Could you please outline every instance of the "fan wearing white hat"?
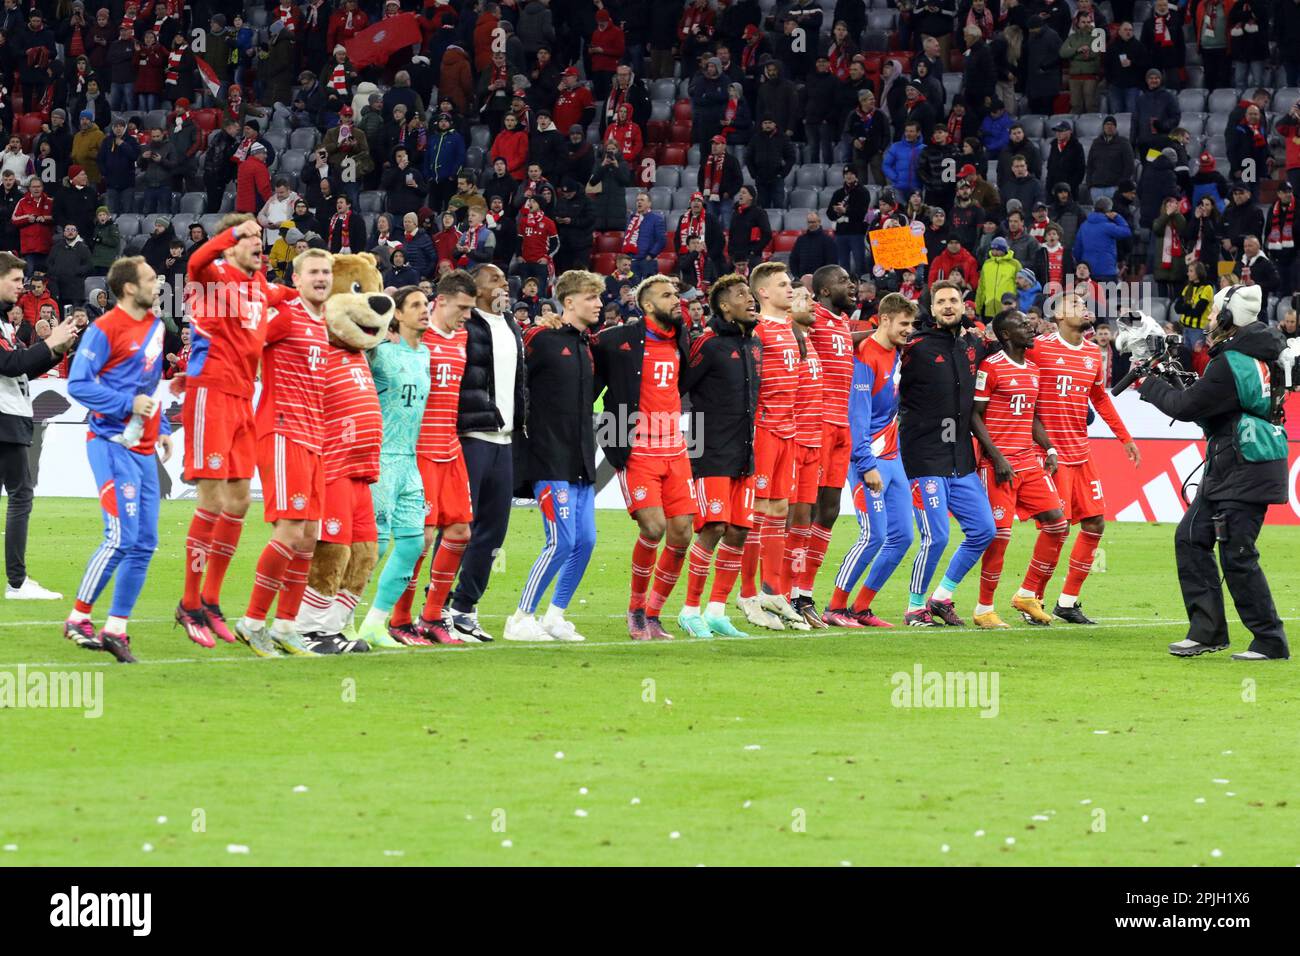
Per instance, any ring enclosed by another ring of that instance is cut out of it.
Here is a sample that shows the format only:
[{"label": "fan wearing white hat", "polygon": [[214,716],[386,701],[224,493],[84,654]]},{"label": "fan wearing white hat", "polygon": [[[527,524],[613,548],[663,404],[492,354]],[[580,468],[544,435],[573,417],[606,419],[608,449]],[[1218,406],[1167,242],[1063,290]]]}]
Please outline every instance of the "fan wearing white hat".
[{"label": "fan wearing white hat", "polygon": [[1278,361],[1286,343],[1280,330],[1259,319],[1263,295],[1258,285],[1235,285],[1222,290],[1213,298],[1210,326],[1211,359],[1202,377],[1184,391],[1151,374],[1138,387],[1141,397],[1175,420],[1195,422],[1203,429],[1208,443],[1206,460],[1197,491],[1175,533],[1175,560],[1190,627],[1185,638],[1168,646],[1174,656],[1194,657],[1229,647],[1229,633],[1220,579],[1220,567],[1240,619],[1253,637],[1248,649],[1232,655],[1232,660],[1281,660],[1289,658],[1289,646],[1255,547],[1269,505],[1288,502],[1287,442],[1279,426],[1283,377]]}]

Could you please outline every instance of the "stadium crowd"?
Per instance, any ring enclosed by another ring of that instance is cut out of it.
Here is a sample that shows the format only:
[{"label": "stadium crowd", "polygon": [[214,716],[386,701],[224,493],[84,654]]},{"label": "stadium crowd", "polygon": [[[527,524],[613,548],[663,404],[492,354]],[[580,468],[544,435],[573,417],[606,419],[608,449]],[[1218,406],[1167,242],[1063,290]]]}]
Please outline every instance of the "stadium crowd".
[{"label": "stadium crowd", "polygon": [[[965,323],[994,339],[994,320],[1023,312],[1030,331],[1054,331],[1045,300],[1064,289],[1078,289],[1103,321],[1115,287],[1183,338],[1188,366],[1206,367],[1206,323],[1218,288],[1257,287],[1260,319],[1296,332],[1295,190],[1300,177],[1300,0],[1203,0],[1199,3],[1066,0],[834,0],[670,0],[654,4],[584,0],[329,3],[124,2],[88,14],[83,2],[5,3],[0,23],[0,122],[10,136],[0,156],[0,246],[23,258],[28,284],[9,312],[4,342],[11,350],[46,339],[67,313],[83,328],[115,303],[105,278],[120,255],[140,254],[154,274],[180,289],[227,212],[255,216],[270,282],[294,284],[294,263],[308,250],[376,253],[388,289],[416,287],[431,303],[473,269],[492,263],[508,277],[507,335],[560,311],[555,286],[560,274],[585,269],[605,277],[598,328],[643,321],[648,277],[673,275],[683,317],[699,333],[718,315],[708,305],[713,283],[779,262],[820,303],[813,275],[833,264],[849,271],[857,332],[876,326],[879,304],[893,295],[931,312],[931,288],[958,292]],[[882,268],[867,237],[894,225],[924,238],[925,259],[908,268]],[[184,296],[162,298],[168,375],[186,371],[191,343]],[[1104,320],[1094,332],[1109,381],[1124,374]],[[492,545],[476,529],[464,562],[481,562]],[[471,615],[487,577],[471,581],[458,611]],[[48,373],[66,375],[72,351]]]}]

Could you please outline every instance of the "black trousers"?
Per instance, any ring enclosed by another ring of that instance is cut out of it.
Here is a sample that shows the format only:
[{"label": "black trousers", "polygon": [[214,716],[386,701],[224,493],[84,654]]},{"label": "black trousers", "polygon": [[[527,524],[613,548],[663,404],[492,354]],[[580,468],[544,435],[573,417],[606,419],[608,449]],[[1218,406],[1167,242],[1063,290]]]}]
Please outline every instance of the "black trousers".
[{"label": "black trousers", "polygon": [[451,606],[454,611],[464,613],[472,611],[485,593],[495,559],[506,537],[512,504],[513,478],[512,446],[477,439],[461,437],[469,479],[474,517],[471,527],[471,538],[462,559],[456,586],[451,596]]},{"label": "black trousers", "polygon": [[29,519],[32,508],[34,489],[29,466],[28,446],[10,443],[0,443],[0,480],[8,497],[6,520],[5,560],[8,583],[15,588],[21,586],[26,577],[25,555],[27,543]]},{"label": "black trousers", "polygon": [[[1207,645],[1227,645],[1229,640],[1224,601],[1220,581],[1220,565],[1239,618],[1254,636],[1249,649],[1273,658],[1288,658],[1289,650],[1283,626],[1275,608],[1267,580],[1259,564],[1259,554],[1255,544],[1267,510],[1267,505],[1235,502],[1212,502],[1198,497],[1187,511],[1176,530],[1175,553],[1179,582],[1189,618],[1188,639]],[[1214,551],[1216,542],[1215,516],[1219,516],[1221,526],[1226,529],[1226,540],[1219,542],[1219,563],[1215,559]]]}]

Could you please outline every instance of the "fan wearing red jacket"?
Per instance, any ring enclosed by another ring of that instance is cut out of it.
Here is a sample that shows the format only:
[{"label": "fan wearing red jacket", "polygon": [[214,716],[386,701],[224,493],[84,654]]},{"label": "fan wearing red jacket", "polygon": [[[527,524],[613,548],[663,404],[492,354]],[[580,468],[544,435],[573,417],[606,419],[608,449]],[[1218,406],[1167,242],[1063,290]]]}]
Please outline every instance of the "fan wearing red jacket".
[{"label": "fan wearing red jacket", "polygon": [[607,128],[605,142],[616,146],[627,163],[634,165],[641,152],[643,142],[641,129],[632,118],[630,106],[625,102],[617,108],[616,121]]},{"label": "fan wearing red jacket", "polygon": [[951,233],[946,239],[945,248],[931,263],[927,275],[927,285],[931,285],[935,282],[950,278],[955,270],[959,270],[973,293],[978,287],[980,267],[974,257],[961,244],[960,237]]},{"label": "fan wearing red jacket", "polygon": [[[237,636],[261,658],[286,654],[317,657],[298,632],[296,624],[319,531],[325,495],[324,441],[324,368],[329,345],[322,312],[333,285],[332,255],[321,249],[307,249],[293,260],[293,281],[298,294],[273,309],[266,328],[266,346],[262,359],[262,387],[255,415],[258,470],[261,479],[265,520],[274,526],[272,534],[257,563],[253,587],[244,617],[235,626]],[[277,602],[274,624],[268,630],[266,621],[272,601]]]},{"label": "fan wearing red jacket", "polygon": [[1093,624],[1083,613],[1077,600],[1090,569],[1105,528],[1105,503],[1101,478],[1092,457],[1087,435],[1087,418],[1089,403],[1124,446],[1125,453],[1136,469],[1141,463],[1140,452],[1113,405],[1106,384],[1106,374],[1098,345],[1083,335],[1095,322],[1081,294],[1065,293],[1056,308],[1057,331],[1037,338],[1026,354],[1041,369],[1037,413],[1057,454],[1058,467],[1054,477],[1070,524],[1079,524],[1079,531],[1069,557],[1067,577],[1052,614],[1070,623]]},{"label": "fan wearing red jacket", "polygon": [[220,592],[224,576],[237,547],[249,503],[249,485],[256,463],[256,433],[251,399],[267,333],[268,311],[294,295],[293,290],[269,285],[262,270],[262,229],[251,215],[235,213],[223,217],[213,238],[196,249],[188,262],[186,294],[191,315],[191,350],[186,376],[173,378],[173,392],[184,390],[184,481],[196,485],[197,506],[187,535],[184,591],[175,616],[193,642],[209,647],[214,636],[231,643],[236,640],[220,609]]},{"label": "fan wearing red jacket", "polygon": [[544,293],[548,289],[554,272],[553,257],[559,247],[558,230],[553,220],[544,213],[537,198],[532,196],[526,200],[518,219],[518,234],[520,238],[520,256],[523,263],[516,269],[522,281],[531,276],[537,278],[539,289]]},{"label": "fan wearing red jacket", "polygon": [[327,41],[326,48],[332,51],[338,46],[343,44],[362,31],[370,24],[366,14],[359,10],[357,0],[345,0],[342,9],[337,10],[330,16],[327,32]]},{"label": "fan wearing red jacket", "polygon": [[579,83],[579,74],[576,67],[570,66],[562,72],[558,95],[552,111],[556,128],[565,133],[574,125],[587,126],[588,111],[594,111],[594,102],[591,90],[586,86]]},{"label": "fan wearing red jacket", "polygon": [[27,260],[30,271],[44,268],[44,263],[53,243],[53,201],[45,191],[43,182],[36,175],[29,178],[28,193],[16,203],[11,220],[18,229],[20,254]]}]

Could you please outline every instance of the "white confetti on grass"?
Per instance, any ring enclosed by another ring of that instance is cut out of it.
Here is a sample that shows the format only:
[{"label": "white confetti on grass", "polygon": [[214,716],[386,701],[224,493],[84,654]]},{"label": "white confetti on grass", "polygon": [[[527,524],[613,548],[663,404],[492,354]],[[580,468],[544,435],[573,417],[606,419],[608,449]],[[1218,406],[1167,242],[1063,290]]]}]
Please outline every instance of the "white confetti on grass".
[{"label": "white confetti on grass", "polygon": [[297,793],[304,793],[308,792],[309,788],[304,785],[295,785],[292,792]]},{"label": "white confetti on grass", "polygon": [[974,836],[978,838],[985,836],[985,832],[982,828],[975,831]]},{"label": "white confetti on grass", "polygon": [[1211,850],[1211,857],[1216,858],[1222,857],[1222,851],[1217,848]]},{"label": "white confetti on grass", "polygon": [[1149,815],[1143,814],[1141,818],[1142,823],[1148,823],[1150,818]]},{"label": "white confetti on grass", "polygon": [[1222,785],[1230,784],[1230,780],[1225,778],[1213,778],[1211,782],[1215,784]]},{"label": "white confetti on grass", "polygon": [[752,800],[747,800],[742,804],[742,808],[747,809],[752,806]]},{"label": "white confetti on grass", "polygon": [[638,805],[642,802],[639,797],[632,797],[629,804],[634,806]]},{"label": "white confetti on grass", "polygon": [[1198,797],[1194,799],[1194,803],[1199,804],[1206,804],[1206,798],[1202,797]]},{"label": "white confetti on grass", "polygon": [[1232,791],[1226,791],[1225,794],[1226,797],[1235,797],[1236,793]]},{"label": "white confetti on grass", "polygon": [[1079,801],[1081,805],[1089,805],[1093,802],[1090,798],[1086,798]]},{"label": "white confetti on grass", "polygon": [[574,812],[574,817],[584,818],[588,816],[588,811],[581,808],[577,808]]},{"label": "white confetti on grass", "polygon": [[1005,844],[1009,846],[1015,845],[1016,841],[1017,840],[1013,837],[1008,836],[1005,840]]},{"label": "white confetti on grass", "polygon": [[1234,751],[1230,750],[1225,750],[1220,753],[1223,755],[1232,755]]},{"label": "white confetti on grass", "polygon": [[675,840],[680,838],[681,835],[679,831],[672,831],[669,835],[669,839]]},{"label": "white confetti on grass", "polygon": [[1034,814],[1031,819],[1035,821],[1048,821],[1051,819],[1047,815],[1041,814]]},{"label": "white confetti on grass", "polygon": [[250,853],[250,849],[247,845],[232,844],[228,844],[226,849],[229,854],[240,855],[246,855]]},{"label": "white confetti on grass", "polygon": [[559,760],[564,759],[565,755],[563,751],[557,751],[554,755],[555,759]]},{"label": "white confetti on grass", "polygon": [[512,848],[513,844],[512,840],[508,839],[503,839],[500,845],[504,848]]},{"label": "white confetti on grass", "polygon": [[1102,729],[1104,730],[1094,730],[1093,733],[1095,735],[1107,735],[1110,731]]},{"label": "white confetti on grass", "polygon": [[950,852],[950,846],[946,843],[941,845],[940,852],[945,854]]},{"label": "white confetti on grass", "polygon": [[851,867],[852,865],[851,861],[843,860],[839,862],[841,867]]},{"label": "white confetti on grass", "polygon": [[384,850],[382,854],[386,857],[401,857],[405,855],[403,850]]},{"label": "white confetti on grass", "polygon": [[161,825],[168,823],[168,819],[165,815],[161,815],[157,817],[156,822]]},{"label": "white confetti on grass", "polygon": [[2,849],[6,852],[16,852],[18,849],[18,844],[5,844]]},{"label": "white confetti on grass", "polygon": [[153,852],[154,848],[153,844],[147,842],[142,845],[142,852],[148,853]]},{"label": "white confetti on grass", "polygon": [[580,795],[588,795],[588,788],[584,786],[579,788],[578,791]]},{"label": "white confetti on grass", "polygon": [[761,745],[755,744],[745,745],[744,750],[749,751],[756,751],[761,750]]}]

